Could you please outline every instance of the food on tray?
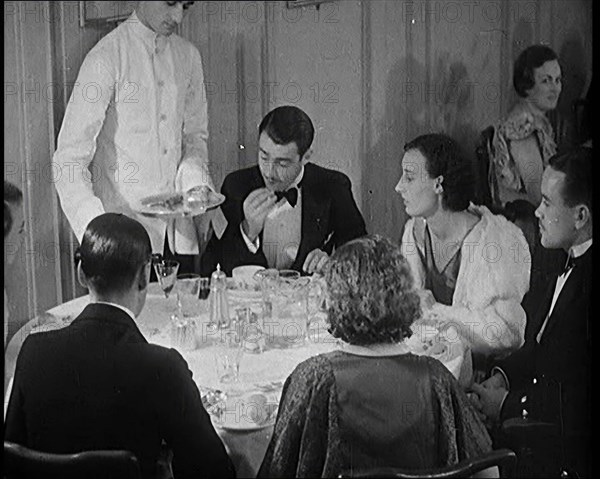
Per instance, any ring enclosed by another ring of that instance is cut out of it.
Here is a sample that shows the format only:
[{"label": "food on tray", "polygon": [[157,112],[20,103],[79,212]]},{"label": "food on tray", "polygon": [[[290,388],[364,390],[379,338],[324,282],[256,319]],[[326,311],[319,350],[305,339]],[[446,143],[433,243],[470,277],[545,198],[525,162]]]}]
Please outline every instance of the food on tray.
[{"label": "food on tray", "polygon": [[183,194],[173,194],[173,195],[162,200],[155,201],[146,203],[146,206],[151,207],[165,208],[171,211],[175,211],[179,207],[183,205]]},{"label": "food on tray", "polygon": [[223,195],[214,192],[208,187],[203,185],[191,189],[185,192],[178,192],[166,193],[150,196],[141,201],[141,212],[147,214],[180,214],[187,215],[195,212],[199,213],[205,210],[216,206],[222,203],[224,199]]}]

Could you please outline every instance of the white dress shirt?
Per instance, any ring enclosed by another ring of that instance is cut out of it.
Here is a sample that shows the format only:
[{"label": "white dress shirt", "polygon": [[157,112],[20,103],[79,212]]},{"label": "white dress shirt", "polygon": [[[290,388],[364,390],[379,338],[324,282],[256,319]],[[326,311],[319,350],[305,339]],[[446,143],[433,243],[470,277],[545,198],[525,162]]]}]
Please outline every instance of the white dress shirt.
[{"label": "white dress shirt", "polygon": [[171,251],[183,254],[198,254],[197,238],[193,221],[189,218],[167,222],[138,215],[133,210],[138,201],[148,195],[185,190],[198,185],[212,185],[207,166],[207,106],[201,57],[195,46],[177,35],[160,36],[141,23],[134,12],[128,19],[99,41],[84,59],[66,110],[54,157],[56,185],[62,208],[80,243],[88,221],[105,212],[124,213],[140,221],[148,231],[154,252],[162,252],[167,229]]},{"label": "white dress shirt", "polygon": [[[263,250],[269,267],[280,269],[290,268],[296,258],[301,238],[302,204],[302,188],[298,188],[298,197],[296,205],[292,207],[286,199],[282,198],[269,213],[266,217],[263,232]],[[253,242],[247,237],[241,225],[240,226],[241,234],[248,248],[253,254],[257,253],[260,247],[260,236]],[[304,175],[304,165],[299,174],[291,184],[289,188],[298,187]]]}]

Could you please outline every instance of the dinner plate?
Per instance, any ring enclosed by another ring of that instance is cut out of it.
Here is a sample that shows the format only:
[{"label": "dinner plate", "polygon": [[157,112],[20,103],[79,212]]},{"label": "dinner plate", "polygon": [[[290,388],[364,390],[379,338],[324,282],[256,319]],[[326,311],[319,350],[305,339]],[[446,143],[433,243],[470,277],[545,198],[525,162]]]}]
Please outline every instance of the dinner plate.
[{"label": "dinner plate", "polygon": [[405,341],[412,353],[419,355],[425,355],[435,357],[441,357],[447,352],[448,348],[447,344],[440,335],[438,329],[432,326],[421,324],[413,324],[411,327],[413,334]]},{"label": "dinner plate", "polygon": [[134,206],[133,210],[145,216],[150,217],[167,219],[181,217],[192,217],[203,213],[222,204],[225,200],[225,196],[219,193],[214,192],[207,187],[199,187],[192,191],[163,193],[155,195],[148,196],[138,201]]},{"label": "dinner plate", "polygon": [[224,404],[221,408],[211,408],[211,420],[215,426],[225,430],[236,431],[250,431],[263,429],[274,425],[276,419],[278,406],[274,395],[256,392],[235,396],[225,397]]}]

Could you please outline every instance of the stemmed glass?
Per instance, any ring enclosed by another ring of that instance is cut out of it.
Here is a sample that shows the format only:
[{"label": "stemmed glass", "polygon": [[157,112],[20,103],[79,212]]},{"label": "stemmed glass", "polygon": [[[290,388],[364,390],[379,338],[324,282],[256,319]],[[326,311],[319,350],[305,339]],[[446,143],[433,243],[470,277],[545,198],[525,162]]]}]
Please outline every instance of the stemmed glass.
[{"label": "stemmed glass", "polygon": [[162,260],[154,263],[155,272],[160,286],[164,293],[166,298],[169,299],[169,294],[175,285],[180,264],[179,262],[172,260]]}]

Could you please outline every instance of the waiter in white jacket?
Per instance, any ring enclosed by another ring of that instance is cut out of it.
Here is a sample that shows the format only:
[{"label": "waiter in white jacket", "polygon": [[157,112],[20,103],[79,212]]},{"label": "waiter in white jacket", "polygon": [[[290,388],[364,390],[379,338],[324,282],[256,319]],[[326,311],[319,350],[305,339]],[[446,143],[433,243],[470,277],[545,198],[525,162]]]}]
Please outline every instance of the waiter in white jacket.
[{"label": "waiter in white jacket", "polygon": [[207,106],[201,57],[195,45],[173,33],[181,22],[185,11],[193,2],[144,1],[139,3],[131,16],[97,43],[84,60],[65,113],[54,158],[62,173],[56,186],[62,207],[79,242],[89,222],[104,212],[123,213],[141,222],[149,233],[154,253],[162,253],[167,257],[175,256],[181,263],[180,272],[190,272],[210,233],[210,214],[167,221],[142,216],[132,211],[136,202],[149,195],[187,190],[195,186],[206,185],[215,190],[208,170],[207,140],[208,134]]}]

